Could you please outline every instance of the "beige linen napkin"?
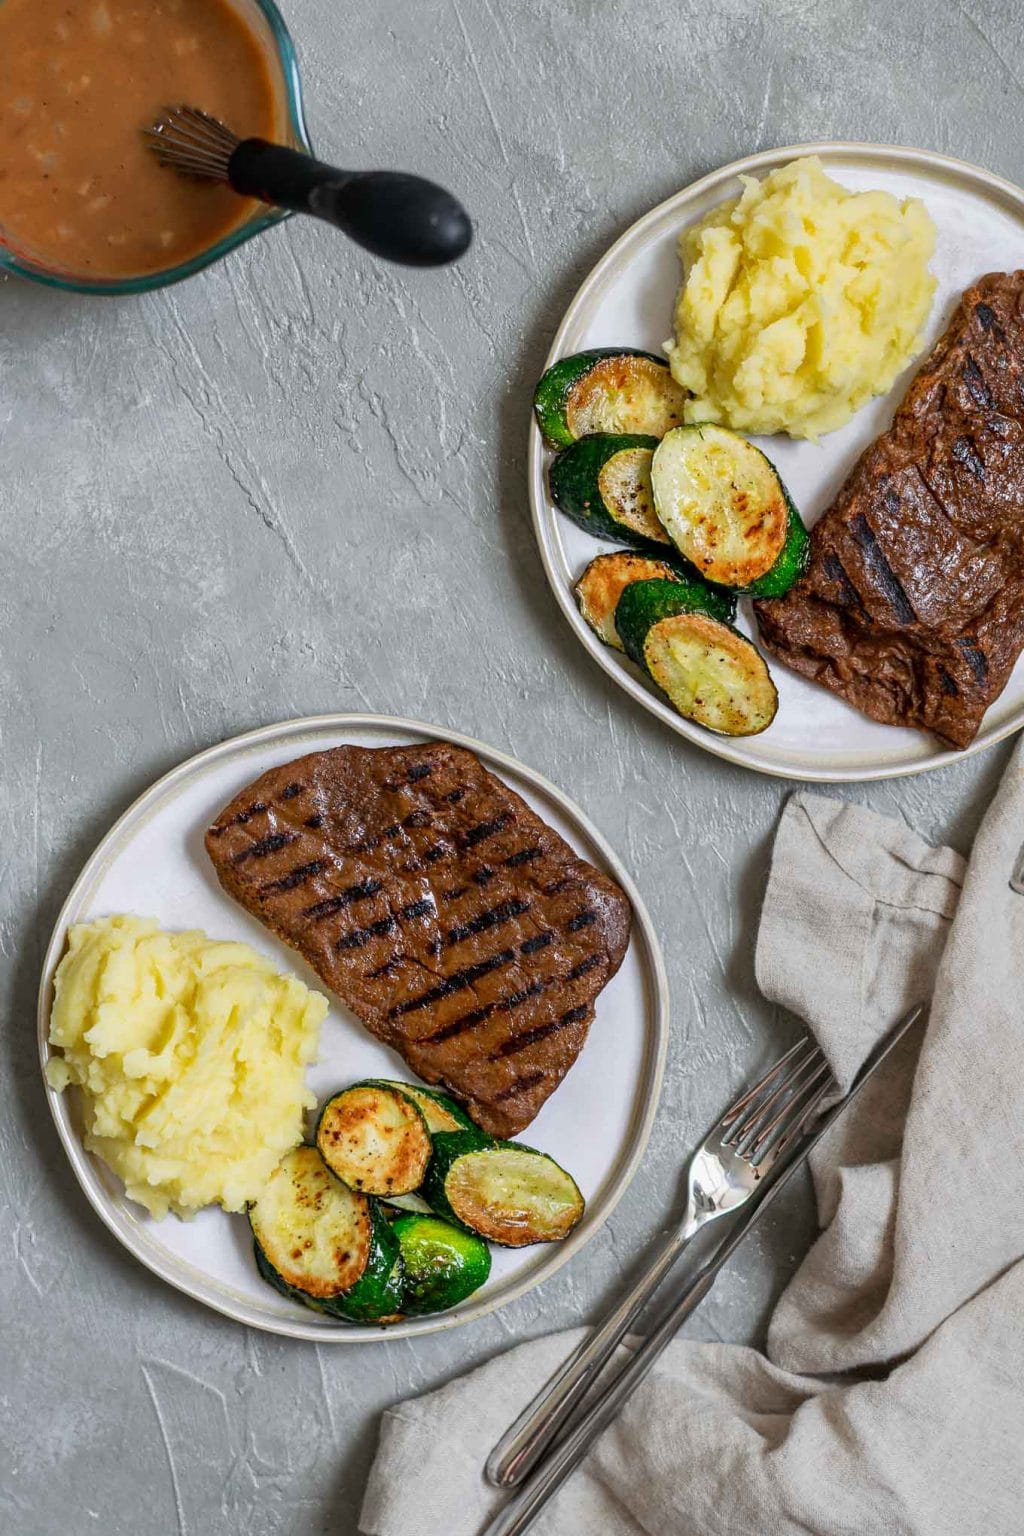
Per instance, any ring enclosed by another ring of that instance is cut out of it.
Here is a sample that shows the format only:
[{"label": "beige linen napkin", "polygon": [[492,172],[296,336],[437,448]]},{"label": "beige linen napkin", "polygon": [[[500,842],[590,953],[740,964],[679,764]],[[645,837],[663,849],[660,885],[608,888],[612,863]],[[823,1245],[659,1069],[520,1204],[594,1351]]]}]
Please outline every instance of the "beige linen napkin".
[{"label": "beige linen napkin", "polygon": [[[916,1032],[815,1154],[813,1170],[822,1232],[773,1314],[766,1356],[746,1347],[677,1341],[535,1527],[541,1536],[973,1536],[1020,1536],[1024,1524],[1024,898],[1008,888],[1014,860],[1024,835],[1024,747],[1018,746],[967,865],[951,850],[931,848],[904,826],[860,808],[801,793],[789,802],[779,825],[757,947],[757,977],[764,994],[807,1020],[845,1083],[881,1032],[914,1001],[934,996],[927,1028]],[[476,1536],[499,1497],[483,1481],[480,1468],[494,1440],[580,1336],[577,1332],[528,1342],[435,1393],[386,1412],[359,1528],[371,1536]]]}]

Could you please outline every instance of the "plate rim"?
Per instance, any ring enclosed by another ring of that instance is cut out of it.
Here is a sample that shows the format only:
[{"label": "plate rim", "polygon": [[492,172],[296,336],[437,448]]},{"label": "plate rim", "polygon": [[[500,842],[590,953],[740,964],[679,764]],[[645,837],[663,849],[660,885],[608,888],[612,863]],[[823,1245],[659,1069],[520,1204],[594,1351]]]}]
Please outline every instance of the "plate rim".
[{"label": "plate rim", "polygon": [[[611,650],[593,637],[582,621],[569,587],[563,586],[553,547],[556,513],[543,492],[545,447],[531,406],[528,429],[527,470],[531,522],[547,581],[562,613],[582,647],[616,685],[665,726],[703,750],[747,770],[783,780],[814,783],[861,783],[913,776],[967,760],[1024,728],[1024,703],[1013,719],[978,735],[965,749],[940,748],[929,756],[910,763],[856,767],[812,767],[753,761],[729,737],[714,735],[671,711]],[[617,259],[624,246],[674,208],[735,177],[765,171],[799,156],[813,154],[828,160],[861,155],[922,166],[979,182],[1017,207],[1024,222],[1024,188],[967,160],[911,146],[852,140],[837,140],[784,145],[760,150],[708,172],[657,203],[628,226],[590,268],[566,306],[543,364],[543,372],[562,356],[565,336],[581,307]]]},{"label": "plate rim", "polygon": [[[562,789],[517,758],[461,732],[404,717],[361,712],[343,712],[299,717],[255,728],[224,739],[188,757],[157,778],[117,817],[83,864],[58,912],[43,958],[37,1000],[37,1042],[45,1095],[56,1130],[80,1188],[108,1231],[144,1267],[178,1291],[231,1320],[273,1334],[320,1344],[352,1344],[413,1338],[467,1325],[513,1302],[552,1277],[599,1232],[629,1188],[646,1150],[661,1099],[670,1029],[669,987],[664,959],[653,921],[630,873],[591,819]],[[517,775],[553,803],[589,839],[630,900],[633,913],[631,942],[639,942],[641,967],[648,990],[645,1093],[624,1141],[624,1154],[612,1171],[600,1203],[587,1209],[582,1224],[563,1242],[550,1246],[537,1267],[510,1281],[500,1294],[467,1306],[463,1312],[430,1314],[389,1326],[307,1323],[300,1317],[267,1318],[254,1306],[233,1304],[214,1288],[214,1282],[183,1259],[163,1258],[155,1244],[152,1250],[117,1219],[126,1196],[115,1199],[102,1189],[94,1159],[75,1132],[64,1096],[51,1088],[44,1073],[51,1054],[48,1040],[53,978],[76,907],[119,841],[190,777],[221,758],[312,732],[368,729],[395,734],[411,734],[472,750],[489,767]],[[190,1270],[201,1277],[197,1284],[175,1270]]]}]

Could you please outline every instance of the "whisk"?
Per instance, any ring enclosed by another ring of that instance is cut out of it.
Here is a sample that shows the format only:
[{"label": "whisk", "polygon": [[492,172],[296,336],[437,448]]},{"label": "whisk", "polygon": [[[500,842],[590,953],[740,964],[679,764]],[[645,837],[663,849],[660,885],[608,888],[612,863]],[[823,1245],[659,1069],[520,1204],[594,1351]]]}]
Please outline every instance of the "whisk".
[{"label": "whisk", "polygon": [[335,225],[358,244],[384,259],[415,266],[434,266],[454,261],[466,251],[472,239],[472,226],[465,210],[453,195],[432,182],[410,174],[388,171],[346,171],[328,166],[305,153],[258,138],[240,139],[218,119],[193,106],[168,107],[144,134],[162,164],[185,176],[228,185],[241,195],[293,211],[307,213]]}]

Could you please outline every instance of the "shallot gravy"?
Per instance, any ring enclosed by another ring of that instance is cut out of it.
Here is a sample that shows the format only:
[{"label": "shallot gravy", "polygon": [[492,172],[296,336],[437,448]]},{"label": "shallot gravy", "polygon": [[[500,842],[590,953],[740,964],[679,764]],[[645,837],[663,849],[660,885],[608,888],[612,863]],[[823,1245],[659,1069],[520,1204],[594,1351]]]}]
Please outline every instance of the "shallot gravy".
[{"label": "shallot gravy", "polygon": [[285,88],[265,23],[253,4],[235,7],[226,0],[0,0],[0,242],[35,264],[88,279],[115,279],[157,273],[191,259],[246,221],[257,206],[224,187],[188,180],[160,165],[140,133],[166,105],[193,104],[221,119],[240,136],[280,137],[285,131]]}]

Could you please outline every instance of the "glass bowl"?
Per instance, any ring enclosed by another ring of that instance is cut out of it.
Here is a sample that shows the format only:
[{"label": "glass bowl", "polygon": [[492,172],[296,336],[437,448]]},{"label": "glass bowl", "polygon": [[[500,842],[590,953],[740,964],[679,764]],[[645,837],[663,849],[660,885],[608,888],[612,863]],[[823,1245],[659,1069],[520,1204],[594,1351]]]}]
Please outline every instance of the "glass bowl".
[{"label": "glass bowl", "polygon": [[[221,259],[246,241],[292,216],[289,210],[267,207],[188,260],[169,268],[136,277],[94,278],[37,262],[7,246],[0,230],[0,269],[54,288],[85,294],[124,295],[144,293],[179,282]],[[234,0],[241,10],[258,14],[261,33],[265,36],[278,65],[283,86],[283,104],[286,115],[286,142],[311,153],[312,149],[304,118],[302,91],[295,48],[285,22],[273,0]]]}]

